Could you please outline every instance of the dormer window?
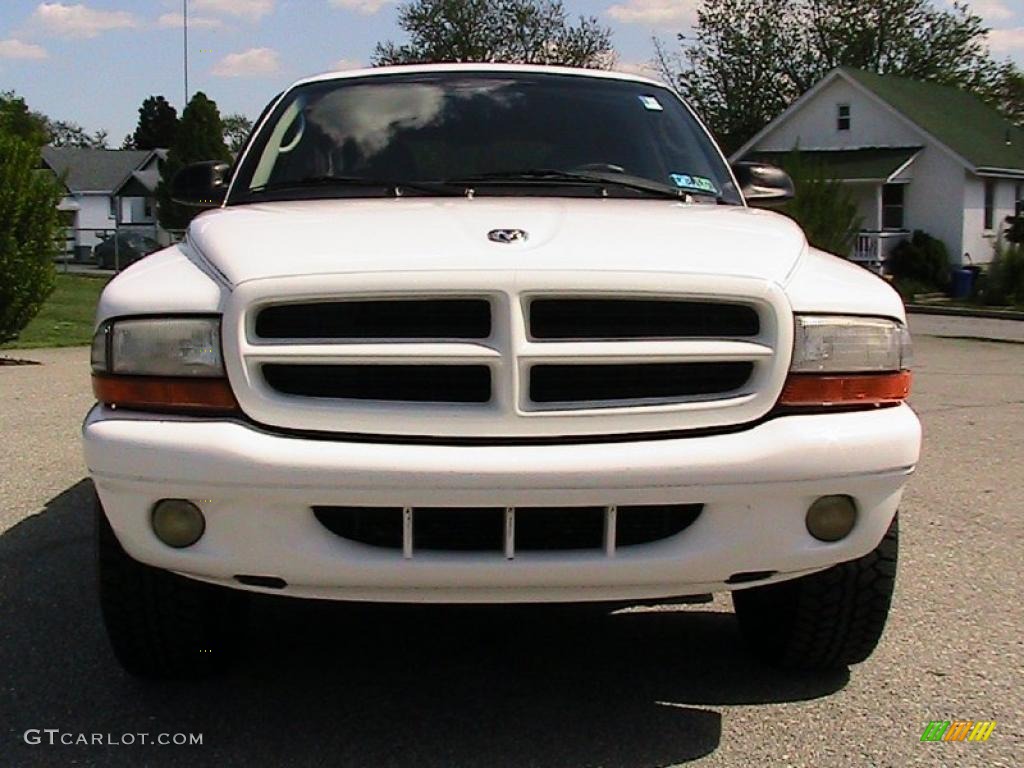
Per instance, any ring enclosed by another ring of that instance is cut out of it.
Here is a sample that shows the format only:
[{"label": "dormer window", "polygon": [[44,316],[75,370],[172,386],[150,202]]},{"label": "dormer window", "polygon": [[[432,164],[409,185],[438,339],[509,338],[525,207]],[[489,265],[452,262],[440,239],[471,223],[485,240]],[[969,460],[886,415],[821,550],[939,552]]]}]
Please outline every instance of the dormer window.
[{"label": "dormer window", "polygon": [[851,108],[849,104],[839,104],[837,108],[837,129],[840,131],[849,131],[851,128]]}]

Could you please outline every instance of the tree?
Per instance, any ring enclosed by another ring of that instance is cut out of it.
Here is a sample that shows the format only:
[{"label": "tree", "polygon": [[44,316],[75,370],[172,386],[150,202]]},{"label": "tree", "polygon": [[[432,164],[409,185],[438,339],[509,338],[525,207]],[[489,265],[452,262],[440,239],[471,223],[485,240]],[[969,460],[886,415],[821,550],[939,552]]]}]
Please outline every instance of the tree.
[{"label": "tree", "polygon": [[133,147],[141,150],[162,149],[169,149],[174,143],[179,125],[177,111],[162,95],[146,97],[138,111],[139,115],[138,124],[132,138]]},{"label": "tree", "polygon": [[0,132],[0,343],[14,339],[37,312],[55,285],[55,272],[53,260],[56,255],[60,223],[57,205],[62,196],[61,188],[51,174],[38,172],[39,148],[35,141],[26,141],[10,133]]},{"label": "tree", "polygon": [[955,86],[970,90],[1008,115],[1024,110],[1018,71],[1012,64],[999,64],[990,57],[985,41],[988,31],[980,18],[959,2],[949,8],[936,6],[929,0],[702,0],[693,37],[679,35],[681,49],[673,53],[658,45],[658,67],[702,115],[728,151],[740,146],[834,67],[847,66]]},{"label": "tree", "polygon": [[237,155],[243,148],[253,128],[253,122],[247,116],[237,113],[226,115],[222,120],[224,131],[224,140],[233,155]]},{"label": "tree", "polygon": [[47,129],[49,136],[48,145],[56,147],[73,147],[103,149],[107,148],[108,133],[104,130],[100,130],[90,136],[81,126],[76,123],[68,121],[47,121]]},{"label": "tree", "polygon": [[17,96],[13,91],[2,91],[0,95],[0,133],[14,136],[36,147],[40,147],[46,144],[49,138],[48,121],[45,115],[30,110],[22,97]]},{"label": "tree", "polygon": [[580,17],[576,25],[570,24],[561,0],[410,0],[399,9],[399,26],[409,35],[409,41],[402,44],[390,42],[378,43],[372,55],[374,65],[428,62],[498,62],[552,64],[582,67],[609,67],[614,61],[610,30],[592,17]]},{"label": "tree", "polygon": [[832,177],[820,162],[814,162],[797,150],[790,154],[784,164],[785,169],[793,179],[796,193],[794,199],[783,206],[780,210],[801,225],[811,245],[824,251],[846,257],[851,253],[862,223],[857,204],[848,186]]},{"label": "tree", "polygon": [[197,92],[186,107],[179,124],[176,137],[166,159],[160,164],[161,178],[157,191],[159,222],[165,229],[183,229],[196,214],[195,210],[175,204],[170,198],[170,185],[176,173],[189,163],[212,160],[231,162],[232,156],[224,141],[224,129],[216,103],[201,92]]}]

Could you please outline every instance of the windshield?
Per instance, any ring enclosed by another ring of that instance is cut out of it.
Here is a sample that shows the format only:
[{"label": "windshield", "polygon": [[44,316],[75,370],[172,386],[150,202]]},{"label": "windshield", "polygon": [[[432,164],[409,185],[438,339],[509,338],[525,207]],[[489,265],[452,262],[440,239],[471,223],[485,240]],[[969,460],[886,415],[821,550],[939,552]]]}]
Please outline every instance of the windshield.
[{"label": "windshield", "polygon": [[728,169],[714,145],[684,104],[666,88],[630,81],[571,75],[492,72],[446,72],[379,76],[323,81],[296,87],[278,104],[253,140],[238,172],[228,204],[263,200],[400,195],[476,194],[641,197],[678,197],[699,202],[742,204]]}]

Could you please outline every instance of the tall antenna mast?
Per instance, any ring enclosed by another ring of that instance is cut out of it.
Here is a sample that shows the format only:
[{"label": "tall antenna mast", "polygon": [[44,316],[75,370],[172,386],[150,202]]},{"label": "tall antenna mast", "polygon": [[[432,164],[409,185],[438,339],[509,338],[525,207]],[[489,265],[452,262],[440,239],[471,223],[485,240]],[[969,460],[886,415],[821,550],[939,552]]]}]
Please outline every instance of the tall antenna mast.
[{"label": "tall antenna mast", "polygon": [[184,73],[184,94],[185,98],[183,106],[187,106],[189,99],[188,70],[188,0],[183,0],[183,51]]}]

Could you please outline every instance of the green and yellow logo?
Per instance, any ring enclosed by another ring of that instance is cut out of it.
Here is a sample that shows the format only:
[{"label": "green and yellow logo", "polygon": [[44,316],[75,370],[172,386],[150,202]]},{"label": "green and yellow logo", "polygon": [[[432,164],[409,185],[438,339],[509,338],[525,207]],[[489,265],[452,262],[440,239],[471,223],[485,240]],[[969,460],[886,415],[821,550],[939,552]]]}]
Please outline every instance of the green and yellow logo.
[{"label": "green and yellow logo", "polygon": [[967,741],[980,742],[988,740],[996,725],[996,721],[930,721],[926,727],[920,739],[923,742],[952,741]]}]

